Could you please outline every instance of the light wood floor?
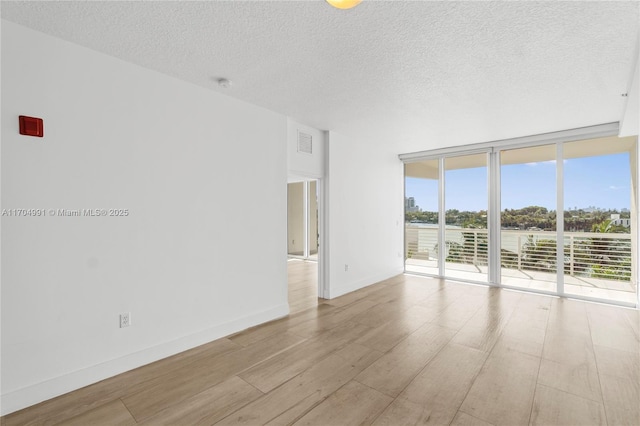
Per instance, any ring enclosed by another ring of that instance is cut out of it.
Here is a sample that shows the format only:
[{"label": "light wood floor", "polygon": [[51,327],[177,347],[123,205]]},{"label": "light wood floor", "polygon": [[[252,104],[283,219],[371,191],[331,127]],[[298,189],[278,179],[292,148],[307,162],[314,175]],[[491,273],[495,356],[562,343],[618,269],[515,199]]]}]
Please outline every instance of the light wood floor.
[{"label": "light wood floor", "polygon": [[[305,302],[291,301],[299,309],[292,315],[210,343],[7,416],[2,424],[147,425],[178,424],[318,425],[361,424],[390,425],[429,424],[477,425],[518,425],[535,424],[564,425],[640,425],[640,348],[638,311],[417,277],[401,275],[345,296],[314,305],[312,291],[292,282],[292,295],[297,293]],[[315,263],[289,263],[294,276],[315,286]]]},{"label": "light wood floor", "polygon": [[306,261],[295,259],[289,259],[287,264],[288,268],[288,300],[290,307],[290,314],[294,314],[313,307],[317,307],[319,302],[317,288],[317,262]]}]

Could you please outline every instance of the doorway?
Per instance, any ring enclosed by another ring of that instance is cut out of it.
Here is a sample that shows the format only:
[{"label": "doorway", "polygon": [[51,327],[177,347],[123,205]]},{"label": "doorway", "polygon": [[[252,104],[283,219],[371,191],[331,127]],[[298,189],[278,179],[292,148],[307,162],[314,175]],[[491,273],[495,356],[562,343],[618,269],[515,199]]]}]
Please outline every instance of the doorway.
[{"label": "doorway", "polygon": [[307,260],[318,261],[318,239],[319,241],[317,181],[313,180],[307,181],[288,183],[287,199],[288,203],[287,237],[288,245],[287,252],[289,257]]},{"label": "doorway", "polygon": [[291,314],[318,306],[318,297],[319,223],[318,180],[303,180],[288,183],[287,194],[287,259],[288,281],[288,299]]}]

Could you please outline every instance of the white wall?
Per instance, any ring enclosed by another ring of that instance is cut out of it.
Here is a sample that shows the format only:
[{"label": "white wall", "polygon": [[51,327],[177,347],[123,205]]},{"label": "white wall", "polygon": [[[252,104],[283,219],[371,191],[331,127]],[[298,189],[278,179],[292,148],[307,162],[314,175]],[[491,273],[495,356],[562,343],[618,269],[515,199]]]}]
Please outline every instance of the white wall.
[{"label": "white wall", "polygon": [[403,272],[403,228],[404,224],[403,183],[403,167],[392,147],[384,143],[349,138],[334,132],[328,132],[328,199],[330,287],[329,294],[331,299]]},{"label": "white wall", "polygon": [[[2,410],[3,414],[258,323],[285,315],[288,311],[286,281],[286,244],[287,120],[283,116],[4,21],[2,25],[2,208],[7,209],[129,209],[128,217],[2,217]],[[44,118],[44,139],[18,135],[18,116],[22,114]],[[246,255],[252,240],[261,242],[260,256],[251,256],[251,268],[247,268]],[[133,326],[119,329],[118,313],[131,312]]]}]

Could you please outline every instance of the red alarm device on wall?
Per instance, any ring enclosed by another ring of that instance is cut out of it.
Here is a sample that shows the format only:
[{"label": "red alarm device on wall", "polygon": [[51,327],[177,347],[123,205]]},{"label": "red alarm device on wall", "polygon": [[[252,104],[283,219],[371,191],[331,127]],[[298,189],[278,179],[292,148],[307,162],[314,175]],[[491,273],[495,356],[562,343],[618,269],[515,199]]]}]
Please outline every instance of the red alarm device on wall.
[{"label": "red alarm device on wall", "polygon": [[43,119],[34,117],[24,116],[20,115],[19,118],[19,130],[21,135],[25,135],[39,137],[43,137]]}]

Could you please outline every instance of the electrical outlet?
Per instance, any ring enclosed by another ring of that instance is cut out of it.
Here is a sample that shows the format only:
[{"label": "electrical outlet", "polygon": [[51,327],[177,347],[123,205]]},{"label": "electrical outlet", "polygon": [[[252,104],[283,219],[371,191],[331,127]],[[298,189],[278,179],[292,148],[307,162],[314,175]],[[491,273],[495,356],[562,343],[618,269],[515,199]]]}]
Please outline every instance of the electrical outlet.
[{"label": "electrical outlet", "polygon": [[129,312],[124,313],[120,314],[120,328],[130,327],[129,326],[131,325],[131,317]]},{"label": "electrical outlet", "polygon": [[349,268],[349,265],[347,264],[345,264],[345,272],[348,272]]}]

